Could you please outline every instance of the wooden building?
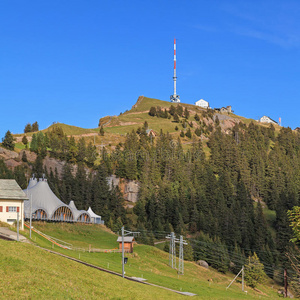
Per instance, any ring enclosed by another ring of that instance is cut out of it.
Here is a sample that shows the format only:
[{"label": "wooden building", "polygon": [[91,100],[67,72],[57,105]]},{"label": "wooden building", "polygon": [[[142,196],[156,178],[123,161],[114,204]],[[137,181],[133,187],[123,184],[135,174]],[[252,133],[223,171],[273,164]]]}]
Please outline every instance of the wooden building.
[{"label": "wooden building", "polygon": [[[129,253],[133,253],[133,244],[135,241],[134,237],[132,236],[127,236],[125,237],[124,238],[124,252]],[[122,236],[119,236],[117,240],[118,243],[119,241],[119,250],[123,251],[122,250]]]}]

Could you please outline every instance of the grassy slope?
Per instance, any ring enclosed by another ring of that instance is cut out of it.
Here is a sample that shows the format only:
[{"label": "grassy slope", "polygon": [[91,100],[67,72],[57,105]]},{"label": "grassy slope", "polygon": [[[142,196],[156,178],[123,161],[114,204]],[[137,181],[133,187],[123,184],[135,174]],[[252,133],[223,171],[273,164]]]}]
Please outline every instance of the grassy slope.
[{"label": "grassy slope", "polygon": [[11,242],[0,240],[0,289],[1,299],[106,299],[119,299],[123,298],[132,299],[183,299],[183,296],[164,290],[155,287],[151,287],[125,280],[119,277],[95,270],[55,255],[49,253],[32,245],[23,243]]},{"label": "grassy slope", "polygon": [[[232,274],[223,275],[213,270],[207,270],[191,262],[185,262],[185,276],[178,276],[175,270],[171,269],[168,265],[168,254],[154,247],[143,245],[135,245],[133,254],[125,254],[130,259],[125,268],[126,275],[146,278],[150,282],[165,286],[173,289],[186,291],[196,293],[198,298],[205,299],[256,299],[260,296],[264,298],[262,294],[256,292],[248,287],[248,296],[241,293],[241,285],[236,283],[226,292],[226,287],[233,278]],[[34,226],[47,234],[71,243],[76,246],[80,246],[88,248],[89,243],[94,248],[114,248],[118,246],[116,242],[116,235],[103,230],[100,226],[66,224],[36,224],[35,222]],[[83,260],[121,273],[121,253],[97,253],[79,252],[61,249],[55,246],[54,250]],[[47,248],[52,248],[51,243],[33,233],[33,240],[40,245]],[[276,297],[276,292],[267,286],[259,286],[259,289],[272,298]],[[211,284],[208,280],[212,279]]]},{"label": "grassy slope", "polygon": [[[144,97],[138,104],[137,107],[135,107],[118,116],[111,117],[107,116],[102,118],[102,124],[106,124],[104,127],[105,133],[105,137],[95,136],[88,136],[88,134],[92,134],[100,132],[98,128],[88,129],[82,128],[61,123],[53,124],[48,128],[41,131],[46,132],[50,130],[55,126],[59,126],[63,128],[64,132],[68,135],[78,136],[83,135],[87,142],[91,142],[97,145],[115,145],[120,142],[124,142],[124,136],[128,133],[140,127],[147,121],[150,128],[159,133],[161,129],[165,132],[171,133],[176,138],[178,137],[183,125],[175,123],[170,119],[166,119],[149,116],[148,112],[152,106],[156,107],[159,106],[163,108],[169,108],[172,104],[171,102],[163,101],[156,99]],[[187,107],[193,116],[196,112],[200,115],[203,109],[190,104],[180,103],[184,108]],[[230,116],[247,124],[254,120],[238,116],[232,113]],[[187,138],[181,138],[183,143],[189,143],[192,141]],[[19,150],[23,148],[22,143],[18,143],[16,146]],[[176,132],[174,128],[178,126],[180,130]],[[280,127],[275,125],[276,130],[278,131]],[[266,124],[259,124],[262,126],[270,126]],[[34,133],[29,133],[26,135],[30,136]],[[194,120],[190,116],[189,121]],[[22,134],[18,134],[14,136],[22,136]]]}]

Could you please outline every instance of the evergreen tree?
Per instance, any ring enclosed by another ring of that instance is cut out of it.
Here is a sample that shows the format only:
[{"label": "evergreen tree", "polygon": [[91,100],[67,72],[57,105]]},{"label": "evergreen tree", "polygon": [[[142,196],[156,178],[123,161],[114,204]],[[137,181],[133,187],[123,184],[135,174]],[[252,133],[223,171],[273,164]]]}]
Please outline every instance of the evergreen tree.
[{"label": "evergreen tree", "polygon": [[173,117],[176,112],[176,109],[172,104],[169,109],[170,116],[171,114]]},{"label": "evergreen tree", "polygon": [[149,113],[149,115],[153,117],[157,115],[157,112],[155,107],[151,107]]},{"label": "evergreen tree", "polygon": [[179,123],[180,120],[178,114],[176,113],[174,113],[173,118],[176,123]]},{"label": "evergreen tree", "polygon": [[32,132],[32,127],[30,123],[27,123],[27,124],[24,129],[24,133]]},{"label": "evergreen tree", "polygon": [[78,163],[84,162],[84,160],[87,154],[86,151],[86,146],[84,138],[82,138],[84,137],[80,138],[77,144],[77,155],[76,159]]},{"label": "evergreen tree", "polygon": [[266,275],[264,271],[264,267],[262,263],[260,263],[259,259],[256,254],[255,251],[253,255],[254,256],[249,256],[248,259],[247,263],[244,270],[245,274],[245,280],[248,285],[253,288],[257,288],[258,283],[262,283],[265,281]]},{"label": "evergreen tree", "polygon": [[13,136],[9,130],[6,133],[4,138],[2,138],[2,146],[7,149],[13,151],[15,146],[14,141],[14,140]]},{"label": "evergreen tree", "polygon": [[183,113],[183,108],[179,103],[176,107],[176,112],[179,117],[182,117]]},{"label": "evergreen tree", "polygon": [[28,140],[25,134],[22,138],[22,142],[25,146],[26,150],[28,147]]},{"label": "evergreen tree", "polygon": [[24,162],[28,162],[26,153],[24,150],[22,153],[22,161]]},{"label": "evergreen tree", "polygon": [[189,118],[189,114],[190,115],[188,110],[187,107],[186,107],[184,111],[184,116],[187,120]]},{"label": "evergreen tree", "polygon": [[37,121],[33,123],[32,126],[32,132],[36,132],[39,131],[39,125]]},{"label": "evergreen tree", "polygon": [[99,130],[100,136],[104,136],[104,131],[103,126],[100,126],[100,132]]},{"label": "evergreen tree", "polygon": [[189,127],[185,135],[186,136],[191,139],[192,135],[190,128]]}]

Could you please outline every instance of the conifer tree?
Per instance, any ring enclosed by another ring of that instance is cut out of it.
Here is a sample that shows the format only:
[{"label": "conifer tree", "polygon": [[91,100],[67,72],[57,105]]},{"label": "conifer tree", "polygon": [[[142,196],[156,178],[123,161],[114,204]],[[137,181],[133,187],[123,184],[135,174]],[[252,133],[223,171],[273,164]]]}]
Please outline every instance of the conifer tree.
[{"label": "conifer tree", "polygon": [[30,131],[35,132],[39,131],[39,125],[37,121],[33,123],[32,126],[32,130]]},{"label": "conifer tree", "polygon": [[32,127],[30,123],[27,123],[27,124],[24,129],[24,133],[32,132]]},{"label": "conifer tree", "polygon": [[28,147],[28,140],[25,134],[22,138],[22,142],[25,146],[26,150]]},{"label": "conifer tree", "polygon": [[105,134],[103,127],[104,126],[100,126],[100,132],[99,130],[100,136],[104,136],[104,132]]},{"label": "conifer tree", "polygon": [[264,271],[264,267],[262,263],[260,263],[259,259],[255,252],[252,256],[249,256],[247,262],[245,266],[245,280],[248,285],[253,288],[256,288],[259,283],[263,283],[265,281],[266,275]]},{"label": "conifer tree", "polygon": [[13,151],[15,146],[14,141],[14,140],[13,136],[9,130],[6,133],[4,138],[2,138],[2,146],[7,149]]}]

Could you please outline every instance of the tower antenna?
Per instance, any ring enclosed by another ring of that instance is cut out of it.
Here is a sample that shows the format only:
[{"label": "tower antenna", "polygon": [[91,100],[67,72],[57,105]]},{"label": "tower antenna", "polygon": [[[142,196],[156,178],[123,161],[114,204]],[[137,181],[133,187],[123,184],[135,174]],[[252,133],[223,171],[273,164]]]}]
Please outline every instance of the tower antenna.
[{"label": "tower antenna", "polygon": [[176,83],[177,79],[176,72],[176,40],[174,37],[174,73],[173,77],[174,85],[174,94],[170,96],[170,98],[171,102],[175,102],[179,103],[180,101],[180,96],[176,94]]}]

